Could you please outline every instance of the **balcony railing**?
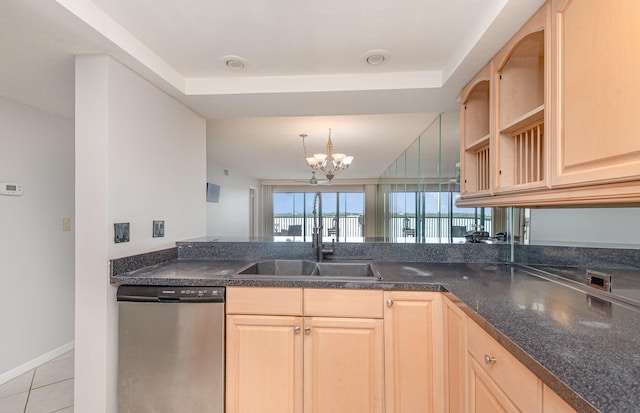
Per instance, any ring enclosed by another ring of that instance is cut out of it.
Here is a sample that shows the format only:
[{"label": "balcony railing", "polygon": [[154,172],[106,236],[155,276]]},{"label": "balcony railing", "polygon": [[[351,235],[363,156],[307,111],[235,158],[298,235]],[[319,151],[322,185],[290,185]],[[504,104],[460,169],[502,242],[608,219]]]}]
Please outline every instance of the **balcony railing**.
[{"label": "balcony railing", "polygon": [[[465,242],[464,235],[467,231],[480,230],[486,231],[492,234],[492,223],[490,218],[485,218],[483,228],[479,228],[476,219],[472,217],[455,217],[451,220],[447,217],[425,217],[419,220],[417,228],[415,217],[394,217],[389,221],[386,239],[393,242],[416,242],[416,238],[422,241],[432,243],[444,243],[449,242],[451,233],[454,242]],[[342,216],[337,219],[331,216],[323,217],[323,238],[328,241],[334,239],[339,242],[360,242],[364,241],[362,223],[362,218],[356,214],[352,216]],[[274,218],[274,236],[276,241],[289,241],[310,242],[313,228],[313,217],[280,216]]]}]

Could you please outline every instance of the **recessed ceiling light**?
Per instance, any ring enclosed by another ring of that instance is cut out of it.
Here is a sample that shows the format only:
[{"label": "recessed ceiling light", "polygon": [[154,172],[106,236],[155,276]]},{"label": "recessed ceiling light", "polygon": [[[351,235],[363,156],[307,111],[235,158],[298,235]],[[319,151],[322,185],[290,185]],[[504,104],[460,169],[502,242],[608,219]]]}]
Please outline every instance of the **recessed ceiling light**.
[{"label": "recessed ceiling light", "polygon": [[239,70],[244,68],[244,64],[242,61],[236,60],[230,59],[232,60],[227,60],[226,63],[227,67],[228,67],[235,70]]},{"label": "recessed ceiling light", "polygon": [[244,69],[248,62],[246,59],[239,56],[231,55],[227,55],[229,56],[223,56],[221,59],[228,68],[234,70],[240,70]]},{"label": "recessed ceiling light", "polygon": [[378,49],[374,50],[371,50],[363,54],[363,57],[368,65],[379,65],[384,63],[389,60],[389,53],[387,50]]},{"label": "recessed ceiling light", "polygon": [[368,64],[375,65],[377,65],[383,63],[385,59],[385,57],[381,55],[375,54],[374,55],[368,56],[366,60]]}]

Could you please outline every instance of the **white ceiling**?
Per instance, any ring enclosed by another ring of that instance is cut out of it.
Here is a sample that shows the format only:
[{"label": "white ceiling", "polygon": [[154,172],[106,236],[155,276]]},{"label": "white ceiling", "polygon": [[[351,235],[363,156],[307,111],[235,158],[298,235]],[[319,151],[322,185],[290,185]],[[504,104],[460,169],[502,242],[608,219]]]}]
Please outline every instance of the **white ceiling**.
[{"label": "white ceiling", "polygon": [[[462,86],[494,55],[505,42],[542,4],[544,0],[330,0],[314,2],[307,0],[1,0],[0,5],[0,95],[53,114],[73,118],[74,55],[106,52],[208,119],[209,157],[223,165],[263,180],[307,177],[302,155],[299,133],[309,133],[308,146],[323,147],[328,127],[332,127],[335,147],[356,157],[352,167],[339,177],[350,179],[377,177],[417,136],[439,112],[457,110],[456,98]],[[365,63],[366,52],[381,49],[388,59],[376,67]],[[226,68],[224,57],[231,54],[247,60],[243,71]]]}]

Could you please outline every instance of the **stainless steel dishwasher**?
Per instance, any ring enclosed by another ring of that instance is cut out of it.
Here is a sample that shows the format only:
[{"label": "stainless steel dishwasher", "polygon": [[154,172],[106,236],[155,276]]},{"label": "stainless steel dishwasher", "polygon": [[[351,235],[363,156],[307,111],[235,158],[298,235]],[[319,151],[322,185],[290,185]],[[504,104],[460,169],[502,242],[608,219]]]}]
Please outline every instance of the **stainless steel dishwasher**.
[{"label": "stainless steel dishwasher", "polygon": [[117,291],[118,311],[118,413],[224,413],[224,287],[170,287],[148,286],[120,286]]}]

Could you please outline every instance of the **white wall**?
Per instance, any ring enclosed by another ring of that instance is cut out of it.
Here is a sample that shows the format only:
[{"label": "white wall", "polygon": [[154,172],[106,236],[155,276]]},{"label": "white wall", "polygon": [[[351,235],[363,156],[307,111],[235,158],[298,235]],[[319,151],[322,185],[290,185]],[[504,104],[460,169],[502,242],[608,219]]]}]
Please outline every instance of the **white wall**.
[{"label": "white wall", "polygon": [[30,362],[63,347],[69,348],[73,345],[74,277],[73,259],[74,247],[74,233],[62,231],[62,219],[74,217],[74,142],[73,121],[44,113],[15,102],[0,98],[0,181],[21,183],[25,194],[19,197],[0,196],[0,276],[3,292],[0,301],[0,384],[33,367]]},{"label": "white wall", "polygon": [[[250,230],[249,226],[250,208],[250,188],[259,189],[259,182],[255,178],[249,177],[227,168],[208,159],[207,166],[207,181],[220,186],[220,195],[218,203],[207,202],[207,236],[240,239],[248,238]],[[230,174],[223,174],[226,168]],[[215,145],[209,140],[207,145]],[[256,226],[258,218],[256,210]]]},{"label": "white wall", "polygon": [[570,208],[560,209],[531,209],[531,222],[530,245],[549,245],[595,247],[624,248],[640,248],[640,208]]},{"label": "white wall", "polygon": [[[76,202],[77,224],[76,253],[76,321],[75,410],[81,412],[116,412],[117,344],[117,306],[115,300],[115,288],[108,283],[108,259],[156,250],[175,245],[175,241],[205,235],[206,121],[111,58],[104,56],[79,56],[76,61]],[[129,222],[131,226],[131,243],[113,244],[113,222]],[[152,223],[154,219],[165,220],[165,238],[152,238]]]}]

